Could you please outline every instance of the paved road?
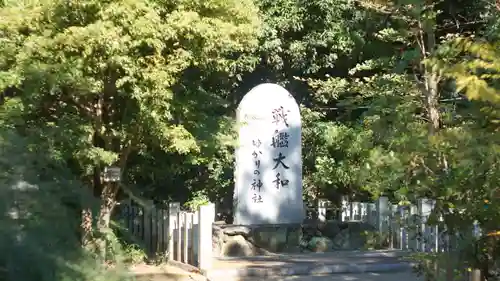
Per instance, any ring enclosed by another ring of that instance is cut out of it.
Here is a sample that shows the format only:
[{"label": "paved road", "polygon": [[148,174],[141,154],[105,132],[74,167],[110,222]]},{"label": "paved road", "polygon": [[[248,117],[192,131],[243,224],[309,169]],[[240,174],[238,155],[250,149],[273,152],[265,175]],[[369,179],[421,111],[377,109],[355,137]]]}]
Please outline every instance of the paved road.
[{"label": "paved road", "polygon": [[[323,276],[294,276],[278,277],[256,278],[244,277],[224,278],[223,281],[423,281],[424,280],[410,273],[365,273],[363,274],[339,274]],[[180,278],[178,276],[158,275],[159,276],[139,277],[134,280],[139,281],[198,281],[202,278],[194,278],[187,276]],[[213,281],[221,281],[223,280],[210,280]]]},{"label": "paved road", "polygon": [[[411,273],[411,266],[403,260],[408,253],[397,251],[372,251],[368,252],[358,251],[356,252],[341,252],[317,254],[295,254],[252,257],[215,259],[212,270],[207,273],[209,281],[424,281]],[[138,277],[137,280],[144,281],[207,281],[203,276],[186,272],[186,274],[175,274],[170,270],[163,270],[166,272],[148,270],[156,275]],[[325,276],[320,274],[331,273]]]},{"label": "paved road", "polygon": [[247,257],[229,258],[223,258],[215,259],[213,265],[213,270],[218,270],[239,268],[256,267],[286,266],[301,265],[321,265],[358,264],[384,264],[401,262],[404,258],[408,256],[408,252],[401,251],[382,250],[378,251],[343,251],[323,253],[285,254],[266,256]]},{"label": "paved road", "polygon": [[283,277],[261,278],[250,278],[228,279],[223,280],[225,281],[423,281],[423,278],[418,277],[413,274],[409,273],[365,273],[363,274],[339,274],[324,276],[293,276]]},{"label": "paved road", "polygon": [[[292,254],[254,257],[224,258],[214,260],[213,268],[206,273],[210,280],[219,280],[229,278],[237,280],[240,278],[259,277],[263,281],[265,277],[280,276],[305,276],[345,274],[356,274],[374,272],[405,272],[411,270],[411,265],[403,260],[409,253],[400,251],[355,251],[351,252],[314,253],[304,254]],[[352,276],[355,279],[330,279],[333,280],[363,280]],[[377,275],[364,275],[365,279],[370,276],[377,279]],[[279,278],[275,280],[288,280]]]}]

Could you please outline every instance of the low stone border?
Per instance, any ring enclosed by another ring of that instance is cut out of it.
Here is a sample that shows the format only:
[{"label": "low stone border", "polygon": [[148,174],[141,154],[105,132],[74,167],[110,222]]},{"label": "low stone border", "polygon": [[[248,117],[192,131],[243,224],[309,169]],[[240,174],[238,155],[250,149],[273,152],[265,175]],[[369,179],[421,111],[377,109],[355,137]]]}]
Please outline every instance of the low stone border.
[{"label": "low stone border", "polygon": [[265,267],[267,266],[254,266],[246,268],[212,270],[204,273],[204,275],[210,280],[222,280],[229,277],[233,278],[242,277],[271,277],[297,275],[324,275],[335,274],[358,273],[369,273],[392,272],[410,271],[416,266],[412,263],[406,262],[401,262],[397,263],[375,264],[372,263],[360,264],[344,264],[322,265],[305,265],[283,266]]},{"label": "low stone border", "polygon": [[202,274],[200,270],[196,267],[192,265],[188,264],[173,260],[170,260],[166,263],[169,265],[177,267],[182,269],[186,271],[191,273]]},{"label": "low stone border", "polygon": [[166,263],[158,266],[152,265],[142,264],[136,265],[130,268],[127,274],[134,281],[150,281],[154,280],[171,281],[207,281],[206,276],[202,275],[198,268],[193,266],[176,261],[169,261]]}]

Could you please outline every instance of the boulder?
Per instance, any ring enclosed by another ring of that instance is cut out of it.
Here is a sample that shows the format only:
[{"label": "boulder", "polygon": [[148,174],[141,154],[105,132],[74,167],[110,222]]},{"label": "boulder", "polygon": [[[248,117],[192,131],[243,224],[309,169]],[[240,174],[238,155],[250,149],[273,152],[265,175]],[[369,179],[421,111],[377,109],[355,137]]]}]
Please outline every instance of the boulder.
[{"label": "boulder", "polygon": [[350,234],[348,229],[344,229],[337,234],[333,240],[333,245],[332,247],[337,250],[346,250],[351,248],[350,238]]},{"label": "boulder", "polygon": [[215,257],[220,257],[222,253],[222,248],[224,244],[224,234],[222,229],[216,225],[214,225],[213,228],[212,241],[213,253]]},{"label": "boulder", "polygon": [[272,227],[268,228],[262,228],[255,231],[253,237],[255,241],[255,244],[261,248],[264,248],[270,251],[275,252],[280,252],[286,247],[287,241],[287,230],[285,227],[279,228]]},{"label": "boulder", "polygon": [[333,243],[329,238],[325,237],[320,237],[314,236],[316,237],[312,237],[308,244],[308,245],[307,249],[313,252],[326,252],[332,249],[333,245]]},{"label": "boulder", "polygon": [[250,234],[252,230],[250,227],[244,226],[236,226],[228,225],[223,228],[224,235],[233,236],[240,235],[246,237],[248,237]]},{"label": "boulder", "polygon": [[373,231],[376,229],[371,225],[364,222],[346,222],[341,226],[342,230],[333,238],[333,248],[340,250],[357,250],[365,248],[366,240],[365,231]]},{"label": "boulder", "polygon": [[233,236],[229,236],[228,241],[223,244],[221,251],[221,256],[236,257],[246,256],[265,255],[272,255],[272,253],[264,249],[259,248],[251,242],[247,240],[241,235],[237,235]]},{"label": "boulder", "polygon": [[302,226],[302,235],[306,237],[318,236],[322,236],[322,235],[321,231],[316,227],[319,225],[315,224],[307,224]]},{"label": "boulder", "polygon": [[338,222],[336,221],[329,221],[321,225],[321,228],[319,229],[323,236],[333,239],[334,237],[340,233],[341,229]]},{"label": "boulder", "polygon": [[223,256],[235,257],[242,256],[253,256],[255,251],[255,247],[242,236],[240,235],[234,235],[225,243],[224,244],[221,250],[222,257]]}]

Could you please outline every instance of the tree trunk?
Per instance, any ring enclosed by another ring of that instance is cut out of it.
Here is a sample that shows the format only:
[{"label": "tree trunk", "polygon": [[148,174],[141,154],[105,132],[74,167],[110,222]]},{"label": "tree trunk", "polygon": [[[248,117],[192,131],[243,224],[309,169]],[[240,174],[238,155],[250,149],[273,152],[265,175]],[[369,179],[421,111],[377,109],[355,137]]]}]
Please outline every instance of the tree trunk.
[{"label": "tree trunk", "polygon": [[[117,75],[112,69],[108,69],[108,72],[104,81],[104,87],[103,92],[96,96],[92,104],[93,112],[92,111],[93,123],[93,145],[118,154],[119,158],[118,163],[113,163],[119,167],[122,173],[125,169],[126,163],[132,147],[132,140],[125,138],[121,138],[111,133],[112,131],[113,121],[112,117],[116,114],[113,108],[113,97],[117,92],[115,83],[117,79]],[[97,248],[95,250],[104,261],[106,257],[107,243],[110,233],[110,223],[113,210],[117,203],[117,197],[120,187],[119,182],[103,182],[102,175],[102,162],[95,167],[94,171],[93,192],[94,196],[100,200],[96,225],[99,237],[93,239]],[[84,232],[91,232],[92,223],[89,223],[90,228],[84,228]],[[91,213],[89,217],[92,222]]]},{"label": "tree trunk", "polygon": [[118,183],[105,183],[100,198],[100,203],[99,214],[97,224],[97,228],[101,237],[98,240],[98,249],[100,258],[104,261],[107,259],[106,255],[108,246],[107,242],[110,238],[109,235],[111,235],[110,226],[111,217],[113,210],[116,205],[116,197],[118,189]]},{"label": "tree trunk", "polygon": [[[422,65],[423,75],[423,85],[426,107],[429,120],[429,134],[432,136],[439,131],[441,121],[439,109],[439,99],[440,95],[439,90],[439,85],[440,77],[434,70]],[[419,21],[419,34],[416,36],[421,50],[422,58],[426,59],[434,54],[436,47],[435,31],[436,25],[433,19],[426,18]],[[428,1],[428,5],[432,4],[432,1]]]},{"label": "tree trunk", "polygon": [[[119,182],[106,182],[101,184],[102,187],[99,195],[100,201],[100,206],[98,219],[97,226],[99,232],[101,236],[99,240],[99,248],[100,256],[104,261],[106,258],[107,242],[110,237],[106,235],[112,235],[110,228],[110,223],[112,214],[114,209],[117,204],[117,197],[120,187]],[[117,164],[122,173],[125,169],[127,160],[132,148],[130,144],[122,148],[120,154],[120,158]],[[108,149],[112,148],[110,144],[107,148]]]},{"label": "tree trunk", "polygon": [[426,73],[425,83],[426,93],[425,92],[426,98],[426,104],[429,121],[429,133],[431,136],[435,134],[439,131],[441,121],[439,109],[439,91],[438,86],[439,80],[436,74],[432,73]]},{"label": "tree trunk", "polygon": [[101,194],[101,201],[99,214],[98,225],[98,229],[102,231],[102,230],[106,230],[109,226],[113,209],[116,205],[116,197],[118,189],[118,183],[107,183],[104,188]]},{"label": "tree trunk", "polygon": [[81,214],[82,219],[81,224],[81,240],[82,246],[86,248],[90,248],[92,244],[93,239],[92,236],[92,212],[90,208],[87,208],[83,207]]}]

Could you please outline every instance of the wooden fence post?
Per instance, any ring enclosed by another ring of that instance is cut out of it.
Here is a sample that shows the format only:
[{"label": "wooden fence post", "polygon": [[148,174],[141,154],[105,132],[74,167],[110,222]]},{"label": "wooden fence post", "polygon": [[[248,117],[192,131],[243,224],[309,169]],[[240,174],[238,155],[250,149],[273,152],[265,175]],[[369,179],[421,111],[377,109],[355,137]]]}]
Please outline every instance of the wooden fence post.
[{"label": "wooden fence post", "polygon": [[145,241],[148,256],[154,255],[153,254],[154,249],[153,244],[153,230],[152,215],[154,207],[153,202],[152,200],[148,200],[146,204],[148,205],[144,206],[140,206],[142,207],[143,217],[143,223],[142,228],[143,226],[144,243]]},{"label": "wooden fence post", "polygon": [[121,202],[119,206],[121,210],[121,215],[125,225],[127,229],[133,229],[132,224],[133,226],[133,222],[132,207],[131,200],[129,197]]},{"label": "wooden fence post", "polygon": [[212,239],[212,230],[213,224],[215,217],[215,205],[212,203],[199,207],[198,214],[199,217],[198,224],[199,231],[198,232],[199,239],[198,240],[199,244],[198,249],[198,266],[202,272],[207,270],[212,267],[213,252]]},{"label": "wooden fence post", "polygon": [[158,219],[158,210],[156,206],[157,205],[152,205],[152,207],[150,211],[151,217],[151,221],[152,247],[152,254],[156,256],[158,254],[160,254],[159,249],[159,233],[158,228],[159,230],[158,224],[159,220]]}]

